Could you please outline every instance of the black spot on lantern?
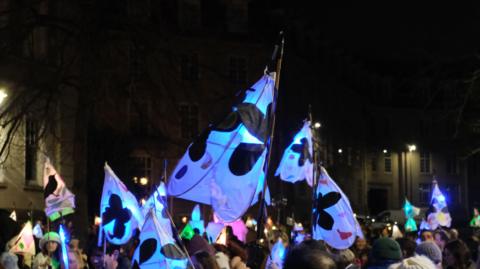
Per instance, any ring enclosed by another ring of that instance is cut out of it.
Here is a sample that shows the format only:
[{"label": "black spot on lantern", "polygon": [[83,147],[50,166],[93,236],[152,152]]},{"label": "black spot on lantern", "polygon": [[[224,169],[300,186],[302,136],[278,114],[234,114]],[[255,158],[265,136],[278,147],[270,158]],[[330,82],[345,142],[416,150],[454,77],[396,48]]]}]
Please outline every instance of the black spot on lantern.
[{"label": "black spot on lantern", "polygon": [[[256,105],[248,103],[244,103],[238,106],[238,113],[241,120],[249,132],[251,134],[262,142],[266,142],[269,134],[269,124],[268,117],[260,111]],[[270,104],[268,108],[270,110]]]},{"label": "black spot on lantern", "polygon": [[139,255],[139,260],[140,264],[142,264],[146,261],[150,259],[155,253],[157,249],[157,240],[153,238],[150,238],[143,241],[140,246]]},{"label": "black spot on lantern", "polygon": [[229,162],[229,168],[232,174],[237,176],[241,176],[246,174],[251,171],[251,170],[257,161],[260,157],[264,149],[264,145],[260,144],[240,143],[234,151],[231,156]]},{"label": "black spot on lantern", "polygon": [[188,170],[188,166],[186,165],[184,165],[184,166],[180,168],[177,172],[176,174],[175,172],[175,177],[176,179],[180,179],[185,175]]},{"label": "black spot on lantern", "polygon": [[319,192],[316,198],[314,212],[314,219],[320,227],[326,230],[332,230],[334,224],[334,220],[332,216],[324,210],[336,204],[341,198],[341,194],[337,192],[330,192],[324,195]]},{"label": "black spot on lantern", "polygon": [[295,153],[300,153],[300,157],[298,161],[298,166],[303,166],[306,160],[310,160],[308,161],[312,162],[312,157],[309,151],[309,143],[308,139],[304,138],[302,138],[300,142],[300,144],[296,144],[292,145],[292,151],[297,152]]},{"label": "black spot on lantern", "polygon": [[109,206],[105,210],[105,211],[102,215],[102,223],[107,224],[114,220],[115,220],[113,230],[113,234],[108,234],[112,238],[116,238],[121,239],[125,235],[126,225],[127,222],[130,221],[132,215],[130,210],[128,208],[124,208],[121,198],[116,194],[111,194],[109,200]]},{"label": "black spot on lantern", "polygon": [[44,194],[44,198],[47,198],[49,195],[54,193],[58,186],[58,184],[56,180],[54,175],[52,175],[48,177],[48,182],[46,186],[45,185]]},{"label": "black spot on lantern", "polygon": [[211,131],[211,130],[212,129],[208,128],[199,136],[195,139],[190,147],[189,146],[188,152],[190,159],[194,162],[195,162],[201,159],[205,153],[206,147],[206,142]]}]

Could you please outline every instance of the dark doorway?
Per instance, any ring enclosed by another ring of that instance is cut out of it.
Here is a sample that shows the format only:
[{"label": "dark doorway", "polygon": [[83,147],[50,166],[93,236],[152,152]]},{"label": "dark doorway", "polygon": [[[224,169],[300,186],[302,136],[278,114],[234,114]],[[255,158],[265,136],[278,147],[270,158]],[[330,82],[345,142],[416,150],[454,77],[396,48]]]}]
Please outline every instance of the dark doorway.
[{"label": "dark doorway", "polygon": [[388,203],[388,190],[383,188],[370,188],[368,191],[368,206],[370,214],[371,215],[376,215],[380,212],[387,209]]}]

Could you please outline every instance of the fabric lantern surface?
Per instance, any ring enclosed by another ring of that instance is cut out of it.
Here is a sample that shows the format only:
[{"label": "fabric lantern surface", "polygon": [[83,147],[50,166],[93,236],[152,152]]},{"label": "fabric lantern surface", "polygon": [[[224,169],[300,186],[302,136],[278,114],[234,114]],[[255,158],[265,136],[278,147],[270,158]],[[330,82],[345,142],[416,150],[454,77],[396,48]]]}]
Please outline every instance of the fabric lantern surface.
[{"label": "fabric lantern surface", "polygon": [[255,197],[263,188],[263,183],[261,188],[258,180],[264,178],[264,165],[267,152],[265,144],[269,134],[269,109],[273,101],[275,80],[273,75],[266,74],[249,89],[245,91],[244,98],[223,121],[218,124],[212,124],[192,142],[174,170],[170,178],[167,189],[169,195],[193,201],[211,205],[218,216],[223,221],[230,222],[240,218],[255,201]]},{"label": "fabric lantern surface", "polygon": [[358,230],[357,222],[352,211],[348,198],[338,186],[330,177],[324,167],[321,167],[319,182],[316,192],[316,196],[313,213],[314,217],[314,225],[313,238],[317,240],[323,240],[329,245],[337,249],[347,249],[353,244],[356,238]]},{"label": "fabric lantern surface", "polygon": [[285,247],[282,241],[283,240],[279,240],[273,245],[270,256],[268,254],[267,264],[266,268],[275,268],[282,269],[283,267],[283,262],[285,257],[286,251]]},{"label": "fabric lantern surface", "polygon": [[405,202],[403,208],[405,215],[407,220],[404,226],[405,230],[405,231],[410,232],[417,231],[417,226],[414,217],[419,215],[420,211],[419,207],[414,207],[409,201],[409,200],[405,198]]},{"label": "fabric lantern surface", "polygon": [[119,178],[115,174],[109,166],[105,163],[105,176],[100,207],[101,224],[99,234],[99,240],[98,245],[101,245],[101,235],[105,234],[107,240],[111,243],[117,245],[122,245],[129,241],[133,234],[134,230],[142,226],[144,221],[144,218],[134,195],[130,192]]},{"label": "fabric lantern surface", "polygon": [[215,243],[224,227],[223,223],[209,222],[206,228],[207,239],[209,243]]},{"label": "fabric lantern surface", "polygon": [[433,184],[432,195],[431,200],[430,207],[427,213],[427,221],[430,227],[433,231],[439,227],[450,227],[452,220],[448,208],[445,196],[442,193],[439,188],[436,180],[434,180],[432,184]]},{"label": "fabric lantern surface", "polygon": [[155,268],[162,269],[182,269],[187,268],[188,263],[188,259],[186,255],[176,243],[172,236],[167,233],[165,228],[157,221],[155,212],[151,211],[147,216],[144,224],[141,230],[139,238],[140,242],[135,251],[132,261],[132,268],[135,269],[141,268],[142,269],[151,269]]},{"label": "fabric lantern surface", "polygon": [[58,219],[63,216],[74,213],[75,203],[75,197],[66,186],[66,184],[50,162],[47,157],[44,167],[43,185],[44,191],[44,197],[46,205],[45,210],[47,216],[49,217],[50,221],[54,221]]},{"label": "fabric lantern surface", "polygon": [[311,127],[309,121],[306,121],[299,133],[296,134],[292,142],[285,151],[275,175],[280,177],[282,180],[293,183],[299,181],[306,179],[308,185],[313,186],[313,148]]},{"label": "fabric lantern surface", "polygon": [[145,218],[149,212],[153,209],[156,215],[158,221],[162,227],[165,227],[165,230],[171,237],[172,235],[171,223],[166,202],[167,201],[166,188],[164,183],[160,181],[160,185],[159,185],[154,193],[147,199],[141,209],[143,217]]},{"label": "fabric lantern surface", "polygon": [[35,243],[33,235],[32,225],[30,221],[28,221],[24,226],[20,232],[14,239],[12,243],[13,246],[8,250],[13,253],[24,254],[29,254],[33,256],[36,254],[35,245]]},{"label": "fabric lantern surface", "polygon": [[198,229],[201,235],[203,234],[205,230],[203,218],[202,220],[201,215],[200,207],[197,203],[192,211],[191,218],[191,219],[189,222],[192,229]]}]

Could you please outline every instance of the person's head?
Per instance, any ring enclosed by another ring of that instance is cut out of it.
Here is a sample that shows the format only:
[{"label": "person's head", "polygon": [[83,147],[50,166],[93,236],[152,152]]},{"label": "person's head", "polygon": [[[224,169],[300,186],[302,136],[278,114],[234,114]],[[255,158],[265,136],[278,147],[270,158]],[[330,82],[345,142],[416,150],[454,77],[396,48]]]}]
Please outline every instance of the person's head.
[{"label": "person's head", "polygon": [[427,257],[423,256],[413,256],[402,260],[401,262],[394,264],[389,267],[389,269],[436,269],[436,267]]},{"label": "person's head", "polygon": [[402,257],[401,249],[399,244],[391,238],[378,238],[374,243],[372,247],[370,255],[373,263],[385,261],[399,261]]},{"label": "person's head", "polygon": [[196,264],[200,264],[202,269],[220,269],[214,257],[207,252],[205,251],[200,251],[194,254],[194,258],[196,262]]},{"label": "person's head", "polygon": [[403,258],[408,258],[414,255],[415,251],[415,250],[417,246],[416,242],[408,238],[399,238],[395,240],[399,243],[402,253]]},{"label": "person's head", "polygon": [[433,234],[430,230],[423,230],[420,235],[421,241],[434,241]]},{"label": "person's head", "polygon": [[444,248],[447,242],[448,243],[450,240],[450,235],[444,230],[436,230],[434,233],[434,241],[440,248],[443,251]]},{"label": "person's head", "polygon": [[58,248],[58,247],[61,242],[60,237],[57,232],[47,232],[40,241],[39,244],[42,251],[46,254],[50,253],[54,253]]},{"label": "person's head", "polygon": [[442,263],[442,252],[438,246],[434,242],[430,241],[426,241],[421,243],[416,247],[415,251],[418,255],[422,255],[425,256],[430,259],[433,263],[437,265]]},{"label": "person's head", "polygon": [[455,240],[446,244],[443,253],[443,262],[447,267],[456,268],[462,269],[467,267],[470,262],[471,257],[470,252],[468,248],[464,242],[460,240]]},{"label": "person's head", "polygon": [[1,254],[0,259],[0,264],[6,269],[18,269],[18,257],[14,254],[9,252],[5,252]]},{"label": "person's head", "polygon": [[229,225],[228,224],[225,228],[225,231],[228,236],[234,235],[233,234],[233,228]]},{"label": "person's head", "polygon": [[355,241],[355,245],[354,245],[357,250],[362,250],[366,248],[367,246],[367,241],[363,238],[357,237]]},{"label": "person's head", "polygon": [[328,253],[318,248],[312,247],[308,245],[303,242],[289,250],[284,261],[283,269],[295,269],[299,268],[306,269],[336,269],[337,267],[335,262],[328,254]]},{"label": "person's head", "polygon": [[79,245],[79,239],[75,238],[74,238],[72,239],[71,239],[69,243],[69,247],[74,250],[78,249]]},{"label": "person's head", "polygon": [[474,216],[478,216],[479,215],[479,211],[477,207],[475,207],[474,206],[473,211]]},{"label": "person's head", "polygon": [[459,233],[457,229],[453,228],[449,230],[451,231],[449,233],[450,237],[450,240],[455,240],[459,239]]},{"label": "person's head", "polygon": [[200,230],[198,228],[194,228],[193,231],[195,235],[200,235]]},{"label": "person's head", "polygon": [[336,250],[332,251],[332,257],[333,259],[336,263],[338,268],[341,269],[345,268],[349,265],[353,263],[354,263],[355,258],[355,254],[350,250],[348,249],[344,249],[346,250]]}]

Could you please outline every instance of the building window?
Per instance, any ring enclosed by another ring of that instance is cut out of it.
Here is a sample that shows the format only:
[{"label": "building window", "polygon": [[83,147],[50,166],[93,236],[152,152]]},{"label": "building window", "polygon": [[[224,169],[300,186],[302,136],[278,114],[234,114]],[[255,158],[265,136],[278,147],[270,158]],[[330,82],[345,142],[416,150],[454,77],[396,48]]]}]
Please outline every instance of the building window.
[{"label": "building window", "polygon": [[447,157],[446,164],[447,174],[454,175],[458,175],[459,173],[458,161],[456,157],[457,156],[452,155]]},{"label": "building window", "polygon": [[199,76],[199,70],[198,55],[196,54],[192,54],[186,55],[186,54],[181,56],[181,75],[183,80],[190,81],[194,81],[198,80]]},{"label": "building window", "polygon": [[151,130],[150,126],[151,104],[150,100],[144,98],[142,99],[139,98],[135,99],[130,99],[128,107],[128,117],[130,132],[133,135],[142,136],[149,135]]},{"label": "building window", "polygon": [[426,174],[432,173],[431,172],[431,157],[429,152],[420,152],[420,172]]},{"label": "building window", "polygon": [[420,205],[428,205],[430,204],[431,196],[431,184],[429,183],[422,183],[420,184],[419,185],[419,201]]},{"label": "building window", "polygon": [[31,118],[28,117],[25,122],[25,179],[27,185],[31,184],[36,181],[37,148],[38,145],[37,140],[38,130],[37,126],[37,122]]},{"label": "building window", "polygon": [[242,85],[246,84],[247,78],[247,62],[245,58],[243,57],[230,57],[229,66],[229,75],[230,81],[236,85]]},{"label": "building window", "polygon": [[180,104],[179,107],[180,118],[181,134],[182,138],[189,139],[197,135],[198,129],[198,115],[199,113],[197,105]]},{"label": "building window", "polygon": [[389,153],[384,153],[384,169],[385,173],[391,173],[392,171],[392,165],[391,154]]}]

